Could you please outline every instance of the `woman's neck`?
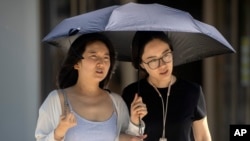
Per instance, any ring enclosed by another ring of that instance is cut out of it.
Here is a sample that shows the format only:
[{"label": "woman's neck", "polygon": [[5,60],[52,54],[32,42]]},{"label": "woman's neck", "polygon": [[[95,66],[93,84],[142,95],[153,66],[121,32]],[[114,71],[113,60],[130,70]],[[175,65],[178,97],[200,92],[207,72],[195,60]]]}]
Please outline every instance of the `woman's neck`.
[{"label": "woman's neck", "polygon": [[174,82],[175,84],[176,78],[174,75],[171,75],[168,79],[158,80],[151,77],[149,77],[148,76],[147,81],[155,86],[155,87],[160,88],[164,88],[168,87],[171,82],[171,86]]},{"label": "woman's neck", "polygon": [[102,89],[99,86],[99,84],[95,84],[83,83],[77,82],[76,85],[72,86],[71,89],[74,93],[81,95],[88,96],[96,96],[101,94],[102,93]]}]

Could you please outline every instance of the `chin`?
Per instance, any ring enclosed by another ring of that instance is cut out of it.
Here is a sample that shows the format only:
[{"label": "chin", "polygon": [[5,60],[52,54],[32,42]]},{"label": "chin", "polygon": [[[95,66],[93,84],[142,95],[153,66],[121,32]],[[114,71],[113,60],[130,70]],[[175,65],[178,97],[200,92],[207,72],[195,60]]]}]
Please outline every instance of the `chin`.
[{"label": "chin", "polygon": [[171,78],[172,74],[167,73],[158,77],[160,77],[160,79],[169,80]]}]

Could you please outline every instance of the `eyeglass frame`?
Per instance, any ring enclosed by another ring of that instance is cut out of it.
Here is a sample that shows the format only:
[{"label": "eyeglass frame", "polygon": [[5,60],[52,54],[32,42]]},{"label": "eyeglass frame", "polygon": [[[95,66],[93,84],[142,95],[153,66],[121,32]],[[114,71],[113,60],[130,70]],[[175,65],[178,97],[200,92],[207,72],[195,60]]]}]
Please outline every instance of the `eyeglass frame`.
[{"label": "eyeglass frame", "polygon": [[[160,67],[161,65],[160,64],[161,62],[160,61],[164,62],[162,63],[170,63],[173,59],[172,51],[171,51],[164,53],[161,57],[157,59],[153,59],[147,62],[145,62],[142,60],[143,63],[147,64],[150,69],[154,70]],[[152,68],[149,64],[153,62],[153,61],[157,61],[158,65],[156,66],[158,67]],[[165,57],[171,57],[168,59],[170,60],[166,62],[166,60],[165,62],[163,58]]]}]

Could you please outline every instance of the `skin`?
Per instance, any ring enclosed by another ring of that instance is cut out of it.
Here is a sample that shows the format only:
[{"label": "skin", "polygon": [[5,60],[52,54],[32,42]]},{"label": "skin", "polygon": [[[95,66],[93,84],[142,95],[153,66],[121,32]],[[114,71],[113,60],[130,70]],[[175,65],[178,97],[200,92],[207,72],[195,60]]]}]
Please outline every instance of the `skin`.
[{"label": "skin", "polygon": [[[172,84],[176,82],[176,78],[173,74],[172,76],[173,66],[173,59],[172,61],[168,63],[164,63],[162,60],[159,68],[151,70],[148,65],[144,63],[140,63],[141,67],[145,69],[149,75],[148,80],[149,82],[153,83],[156,87],[161,88],[168,87],[169,83],[172,78]],[[161,57],[162,57],[162,55],[169,51],[171,51],[169,45],[161,40],[157,39],[153,39],[152,41],[148,42],[145,46],[144,51],[142,57],[143,62],[147,62],[153,59],[157,59]],[[195,140],[196,141],[211,141],[211,138],[206,117],[202,118],[204,119],[198,120],[193,122],[193,126],[192,127]]]},{"label": "skin", "polygon": [[[170,82],[171,76],[172,78],[173,63],[172,61],[168,63],[164,63],[163,61],[160,61],[160,67],[156,69],[152,70],[147,64],[143,63],[140,64],[142,68],[143,68],[148,72],[149,76],[148,78],[150,82],[151,82],[156,86],[160,88],[165,87],[167,87],[169,82]],[[154,59],[157,59],[161,57],[166,53],[171,51],[169,45],[162,41],[158,39],[153,39],[153,40],[146,44],[144,50],[142,57],[142,59],[144,62],[148,62]]]},{"label": "skin", "polygon": [[[74,65],[74,69],[78,70],[78,79],[75,85],[71,87],[64,89],[68,97],[74,111],[79,115],[85,119],[98,122],[108,120],[112,114],[114,110],[112,101],[109,96],[107,92],[99,87],[99,84],[106,76],[110,67],[110,58],[108,49],[105,44],[99,41],[96,41],[87,45],[85,51],[82,55],[84,58]],[[57,127],[54,131],[54,136],[55,140],[62,140],[68,130],[69,129],[77,125],[77,121],[75,116],[72,112],[68,110],[66,115],[62,115],[60,118],[60,121]],[[137,125],[139,124],[139,117],[144,117],[147,113],[146,106],[147,105],[143,104],[141,97],[135,96],[134,101],[131,105],[131,122]],[[125,141],[125,140],[130,141],[128,140],[134,141],[139,140],[144,137],[137,137],[125,135],[122,134],[120,138]],[[62,95],[60,97],[62,102],[63,100]]]}]

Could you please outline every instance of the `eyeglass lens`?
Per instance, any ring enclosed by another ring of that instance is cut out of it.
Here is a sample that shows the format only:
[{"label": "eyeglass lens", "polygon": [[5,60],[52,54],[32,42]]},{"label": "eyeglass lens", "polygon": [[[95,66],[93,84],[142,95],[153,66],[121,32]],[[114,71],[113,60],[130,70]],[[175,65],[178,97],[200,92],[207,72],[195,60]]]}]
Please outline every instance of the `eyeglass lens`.
[{"label": "eyeglass lens", "polygon": [[168,63],[172,60],[172,56],[171,52],[169,52],[167,53],[160,58],[159,59],[155,59],[151,61],[150,61],[147,63],[148,65],[151,69],[155,69],[159,67],[160,65],[160,59],[161,61],[162,59],[163,63]]}]

